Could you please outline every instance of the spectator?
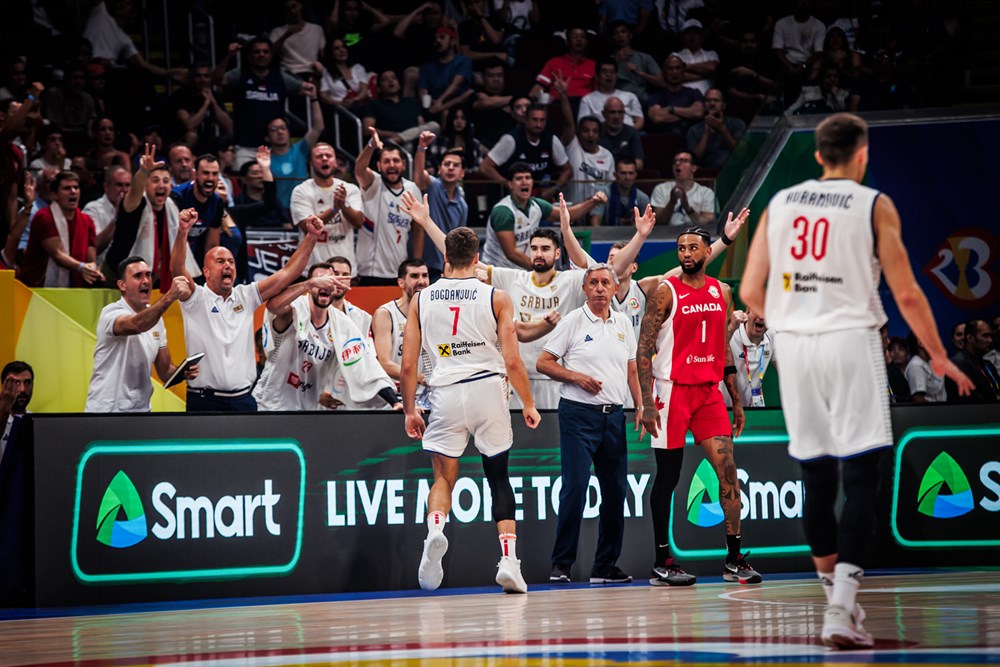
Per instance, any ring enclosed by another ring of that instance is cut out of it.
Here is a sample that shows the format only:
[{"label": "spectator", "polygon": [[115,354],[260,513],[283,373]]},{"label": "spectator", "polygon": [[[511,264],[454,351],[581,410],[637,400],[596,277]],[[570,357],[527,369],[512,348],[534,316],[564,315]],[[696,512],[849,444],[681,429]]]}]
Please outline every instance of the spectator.
[{"label": "spectator", "polygon": [[196,214],[187,234],[191,247],[189,251],[197,264],[203,264],[207,252],[219,244],[225,204],[216,192],[220,174],[220,166],[217,158],[210,154],[203,154],[195,160],[194,181],[174,187],[170,195],[179,210],[194,209]]},{"label": "spectator", "polygon": [[665,224],[675,228],[683,228],[700,225],[709,225],[715,221],[716,201],[714,192],[709,188],[695,182],[694,176],[698,168],[690,152],[681,152],[674,156],[673,165],[674,180],[661,183],[654,188],[651,197],[651,203],[656,214],[656,225]]},{"label": "spectator", "polygon": [[984,359],[992,363],[995,367],[1000,368],[1000,314],[993,318],[991,323],[992,343],[992,349],[984,354]]},{"label": "spectator", "polygon": [[[403,177],[404,163],[401,151],[397,146],[384,146],[377,131],[373,130],[372,137],[355,161],[355,175],[361,190],[366,224],[360,229],[357,243],[358,273],[364,285],[395,285],[400,264],[409,257],[419,257],[423,255],[424,233],[422,227],[414,230],[411,217],[399,207],[399,198],[405,191],[419,198],[421,193],[413,182]],[[370,169],[369,165],[374,151],[378,151],[378,175]]]},{"label": "spectator", "polygon": [[795,0],[793,13],[780,19],[775,23],[772,40],[772,52],[779,63],[785,80],[784,95],[786,100],[796,95],[807,73],[807,69],[810,59],[822,52],[826,32],[826,28],[822,21],[812,16],[810,0]]},{"label": "spectator", "polygon": [[714,84],[714,78],[720,63],[718,54],[714,51],[707,51],[703,49],[704,35],[702,23],[695,19],[689,19],[684,22],[681,35],[681,42],[684,48],[675,54],[685,62],[684,82],[686,86],[696,88],[703,96]]},{"label": "spectator", "polygon": [[930,367],[930,356],[917,337],[911,333],[907,341],[911,351],[912,355],[905,369],[905,374],[912,400],[914,403],[943,402],[947,400],[947,394],[944,377],[935,374]]},{"label": "spectator", "polygon": [[618,78],[618,68],[616,62],[609,58],[600,62],[597,66],[596,88],[581,99],[577,116],[579,118],[586,116],[596,116],[601,122],[605,121],[603,113],[606,102],[611,96],[616,97],[625,105],[626,111],[624,119],[625,124],[633,127],[637,130],[642,130],[645,120],[641,103],[635,94],[617,88]]},{"label": "spectator", "polygon": [[114,166],[105,170],[104,177],[104,192],[101,197],[86,204],[83,208],[83,212],[91,217],[95,225],[97,258],[95,262],[98,267],[102,267],[107,250],[115,235],[115,220],[118,213],[119,207],[131,185],[132,176],[128,169],[118,166]]},{"label": "spectator", "polygon": [[589,221],[592,226],[600,226],[629,225],[633,223],[634,217],[634,210],[645,211],[650,202],[649,196],[635,185],[638,174],[634,160],[623,159],[616,162],[613,182],[608,184],[604,191],[608,202],[604,206],[595,207],[590,214]]},{"label": "spectator", "polygon": [[93,122],[97,115],[95,102],[92,96],[85,91],[86,81],[86,68],[81,62],[73,62],[67,68],[63,84],[48,89],[44,97],[42,106],[45,118],[52,124],[60,128],[65,133],[72,133],[79,139],[86,135],[91,135]]},{"label": "spectator", "polygon": [[[12,221],[6,237],[0,237],[3,244],[0,248],[0,270],[15,270],[19,260],[19,253],[18,249],[21,238],[27,228],[34,207],[35,193],[35,180],[30,173],[24,173],[24,179],[23,190],[24,194],[21,206],[14,212]],[[11,183],[11,191],[16,194],[16,183]]]},{"label": "spectator", "polygon": [[223,185],[228,196],[223,198],[228,207],[233,207],[235,192],[231,176],[237,175],[234,168],[235,162],[235,146],[232,144],[230,135],[217,138],[215,150],[215,154],[218,159],[220,167],[220,175],[219,182]]},{"label": "spectator", "polygon": [[568,181],[573,173],[563,144],[547,126],[547,107],[536,104],[529,107],[524,125],[516,127],[512,133],[504,135],[490,151],[480,166],[480,173],[495,182],[506,183],[513,174],[511,170],[515,163],[529,165],[533,181],[546,181],[555,176],[556,180],[545,190],[541,193],[542,199],[550,199]]},{"label": "spectator", "polygon": [[296,186],[291,195],[291,220],[300,231],[300,242],[308,232],[307,225],[316,218],[322,221],[323,230],[309,259],[309,265],[327,261],[332,256],[344,256],[353,266],[355,262],[355,230],[360,229],[365,219],[361,192],[357,186],[334,177],[333,173],[337,162],[336,153],[331,145],[319,142],[311,151],[312,177]]},{"label": "spectator", "polygon": [[660,27],[664,32],[678,34],[682,31],[684,22],[687,20],[689,12],[694,9],[703,5],[703,0],[655,0],[654,4],[656,9],[656,13],[659,20]]},{"label": "spectator", "polygon": [[338,37],[330,41],[330,50],[329,66],[322,70],[319,96],[322,103],[333,106],[340,105],[348,108],[368,102],[370,75],[360,63],[351,64],[349,52],[345,39]]},{"label": "spectator", "polygon": [[[464,178],[467,151],[457,147],[447,149],[441,157],[437,176],[432,176],[425,168],[426,155],[430,147],[437,145],[433,133],[425,132],[420,136],[418,149],[414,162],[414,179],[418,188],[427,195],[430,219],[446,234],[453,229],[467,224],[469,209],[461,183]],[[444,269],[444,257],[433,243],[425,244],[423,258],[428,270],[430,282],[435,282],[441,275]],[[462,111],[457,109],[456,117]]]},{"label": "spectator", "polygon": [[334,0],[332,9],[327,19],[328,23],[329,33],[343,39],[346,46],[354,51],[359,61],[368,62],[364,55],[372,55],[378,48],[371,43],[370,37],[379,32],[390,24],[390,20],[378,9],[361,0]]},{"label": "spectator", "polygon": [[241,192],[234,197],[234,203],[229,212],[243,229],[250,228],[283,227],[283,222],[277,210],[276,193],[276,186],[270,167],[270,153],[268,147],[259,147],[256,160],[244,164],[240,174],[242,182]]},{"label": "spectator", "polygon": [[[505,89],[505,71],[502,61],[492,61],[486,65],[482,72],[482,88],[474,93],[471,118],[474,124],[476,137],[484,146],[493,147],[503,135],[512,131],[516,125],[512,108],[513,96]],[[522,102],[525,113],[531,101],[524,97]]]},{"label": "spectator", "polygon": [[862,64],[861,55],[851,49],[847,35],[843,28],[836,26],[830,26],[827,30],[822,51],[818,58],[812,59],[815,71],[820,64],[833,64],[839,67],[845,78],[850,81],[854,80]]},{"label": "spectator", "polygon": [[[117,272],[122,278],[116,282],[122,296],[119,300],[104,307],[98,319],[93,366],[84,412],[106,413],[150,412],[153,389],[150,373],[151,366],[155,369],[160,380],[165,382],[176,370],[167,347],[166,329],[161,316],[173,302],[190,295],[191,287],[185,278],[175,277],[170,289],[151,305],[152,274],[148,265],[141,257],[133,256],[123,260]],[[184,373],[187,380],[197,376],[199,366],[195,365]]]},{"label": "spectator", "polygon": [[[172,187],[170,175],[164,163],[155,161],[155,147],[147,144],[141,157],[139,167],[123,200],[115,224],[114,238],[107,254],[107,266],[116,267],[122,260],[131,255],[152,258],[153,286],[165,291],[172,282],[173,278],[170,268],[170,254],[178,230],[179,212],[177,206],[170,196]],[[191,255],[187,253],[187,271],[193,275],[200,276],[201,272]]]},{"label": "spectator", "polygon": [[39,141],[42,146],[42,153],[29,163],[29,170],[34,177],[38,177],[42,169],[49,168],[59,171],[68,170],[71,165],[71,161],[66,155],[66,150],[63,144],[61,130],[57,125],[51,124],[42,128],[38,136]]},{"label": "spectator", "polygon": [[889,52],[885,48],[880,48],[873,54],[871,72],[861,76],[857,83],[858,111],[893,110],[907,108],[914,96],[911,87],[897,74],[895,62]]},{"label": "spectator", "polygon": [[460,50],[463,56],[467,57],[474,63],[496,60],[503,62],[508,61],[508,55],[503,45],[504,41],[504,29],[503,20],[495,15],[490,15],[487,8],[487,0],[461,0],[466,16],[459,22],[458,31]]},{"label": "spectator", "polygon": [[907,380],[903,372],[903,368],[893,362],[892,356],[890,352],[890,338],[888,334],[888,328],[887,324],[883,324],[880,330],[886,368],[887,380],[887,389],[890,403],[900,403],[911,402],[911,397]]},{"label": "spectator", "polygon": [[285,220],[289,220],[292,190],[300,183],[309,177],[309,164],[311,151],[319,139],[325,127],[325,122],[317,100],[313,98],[311,102],[313,110],[313,125],[306,133],[303,139],[293,144],[290,139],[290,132],[287,120],[282,114],[268,121],[266,138],[271,150],[271,170],[276,180],[277,196],[279,211]]},{"label": "spectator", "polygon": [[766,58],[759,50],[759,35],[754,29],[744,29],[739,37],[738,48],[727,62],[732,64],[725,76],[726,95],[731,99],[739,98],[758,102],[761,106],[769,109],[777,104],[774,97],[777,87],[774,73],[773,58]]},{"label": "spectator", "polygon": [[370,102],[363,120],[364,130],[368,135],[375,129],[384,140],[404,144],[412,142],[424,131],[438,132],[441,128],[437,122],[425,122],[418,100],[412,96],[402,97],[398,78],[394,70],[385,70],[378,77],[378,98]]},{"label": "spectator", "polygon": [[964,349],[965,343],[965,322],[958,322],[953,327],[951,335],[951,340],[956,354]]},{"label": "spectator", "polygon": [[1000,401],[1000,372],[994,364],[984,358],[993,345],[991,326],[983,320],[975,319],[965,323],[964,347],[951,358],[954,363],[974,384],[973,391],[966,397],[960,396],[955,382],[949,378],[945,379],[948,401],[959,401],[992,403]]},{"label": "spectator", "polygon": [[[767,329],[763,316],[746,309],[744,322],[739,323],[735,317],[730,319],[729,345],[736,370],[735,377],[736,388],[743,408],[758,407],[765,407],[763,391],[763,378],[770,365],[777,363],[774,332]],[[723,381],[719,387],[727,407],[731,407],[732,401]]]},{"label": "spectator", "polygon": [[533,100],[547,103],[549,98],[556,99],[561,93],[556,85],[558,77],[565,81],[566,94],[571,98],[581,98],[594,89],[595,62],[584,55],[587,45],[587,34],[583,28],[573,27],[566,31],[567,52],[563,55],[555,57],[547,61],[538,75],[529,95]]},{"label": "spectator", "polygon": [[137,49],[128,35],[122,28],[131,13],[132,2],[114,2],[110,13],[104,0],[94,3],[89,15],[83,35],[92,45],[93,58],[107,65],[126,64],[146,71],[155,76],[162,77],[170,76],[181,82],[184,71],[176,69],[170,71],[146,61]]},{"label": "spectator", "polygon": [[467,56],[457,54],[457,34],[451,27],[438,27],[435,33],[435,58],[425,61],[420,67],[418,85],[420,98],[431,115],[436,116],[443,114],[456,105],[464,103],[472,94],[470,84],[472,80],[472,62]]},{"label": "spectator", "polygon": [[605,103],[603,114],[605,120],[600,137],[600,145],[609,150],[615,159],[634,159],[639,170],[643,169],[644,159],[644,152],[639,131],[625,124],[625,107],[622,101],[616,97],[609,97]]},{"label": "spectator", "polygon": [[560,383],[559,417],[562,484],[550,583],[570,583],[572,565],[576,559],[582,517],[589,494],[592,462],[602,498],[597,549],[591,572],[590,583],[629,583],[633,579],[616,565],[623,545],[625,500],[627,489],[627,465],[626,420],[622,407],[630,396],[637,406],[642,400],[636,370],[636,343],[629,318],[610,307],[619,281],[614,269],[606,264],[596,264],[585,270],[582,288],[586,296],[586,305],[568,314],[547,341],[536,363],[537,370]]},{"label": "spectator", "polygon": [[686,65],[679,56],[672,54],[664,60],[665,90],[651,95],[648,100],[649,109],[648,114],[651,123],[646,130],[652,132],[668,132],[685,135],[690,127],[702,120],[704,113],[702,94],[697,89],[683,85],[684,75]]},{"label": "spectator", "polygon": [[642,35],[646,30],[654,8],[654,0],[600,0],[598,11],[600,19],[600,27],[599,32],[603,34],[617,24],[622,24],[635,27],[636,34]]},{"label": "spectator", "polygon": [[172,185],[175,187],[181,185],[192,182],[194,175],[194,157],[190,148],[184,144],[173,144],[168,151],[168,162]]},{"label": "spectator", "polygon": [[703,121],[691,127],[687,134],[687,147],[703,168],[713,170],[720,170],[725,164],[746,130],[746,125],[743,120],[725,115],[726,103],[722,91],[717,88],[712,88],[706,93],[704,101],[706,113]]},{"label": "spectator", "polygon": [[565,120],[562,139],[566,147],[567,156],[572,169],[571,180],[566,189],[566,199],[572,203],[578,203],[589,198],[611,179],[614,163],[614,158],[608,149],[600,145],[601,123],[596,116],[584,116],[574,123],[572,111],[568,100],[562,97],[560,101]]},{"label": "spectator", "polygon": [[910,360],[909,348],[906,339],[898,336],[893,336],[889,338],[888,350],[890,362],[898,368],[901,373],[904,372]]},{"label": "spectator", "polygon": [[271,30],[269,35],[273,51],[279,55],[281,69],[307,80],[313,72],[313,63],[319,61],[327,42],[322,26],[306,21],[303,14],[303,3],[299,0],[286,0],[284,6],[287,23]]},{"label": "spectator", "polygon": [[444,27],[454,31],[456,27],[453,21],[445,16],[442,1],[432,0],[418,6],[400,20],[393,32],[394,37],[402,42],[402,48],[397,51],[397,60],[407,63],[424,63],[434,58],[437,52],[436,43],[438,29]]},{"label": "spectator", "polygon": [[437,170],[445,154],[455,151],[461,152],[463,165],[467,165],[469,173],[477,171],[482,161],[484,152],[483,148],[475,134],[474,129],[468,120],[468,113],[465,107],[458,107],[451,113],[445,128],[443,132],[430,147],[426,148],[428,164],[433,170]]},{"label": "spectator", "polygon": [[508,35],[513,34],[520,34],[531,32],[533,28],[540,24],[541,20],[539,3],[534,0],[492,0],[493,9],[505,24],[505,31]]},{"label": "spectator", "polygon": [[[533,269],[533,264],[528,254],[532,235],[540,226],[542,220],[553,222],[559,220],[559,211],[545,200],[531,195],[534,186],[531,167],[523,162],[516,162],[510,167],[511,177],[507,185],[511,194],[500,200],[490,213],[482,256],[484,262],[499,267]],[[598,192],[591,198],[569,208],[571,220],[580,220],[596,205],[605,201],[603,193]]]},{"label": "spectator", "polygon": [[52,182],[53,200],[52,205],[37,212],[31,222],[31,230],[25,255],[19,267],[18,278],[30,287],[83,287],[103,281],[104,277],[96,264],[96,233],[93,220],[79,209],[80,189],[79,177],[72,171],[60,171]]},{"label": "spectator", "polygon": [[0,99],[9,99],[21,100],[25,98],[29,92],[29,86],[26,75],[27,71],[26,63],[23,56],[16,56],[8,61],[5,68],[3,83],[0,87]]},{"label": "spectator", "polygon": [[834,65],[824,65],[821,69],[819,85],[804,86],[797,100],[788,108],[787,113],[794,115],[809,114],[826,114],[843,111],[856,111],[860,100],[848,90],[840,87],[840,69]]},{"label": "spectator", "polygon": [[219,131],[230,136],[233,132],[232,118],[215,96],[212,89],[211,78],[211,70],[207,64],[196,63],[189,70],[187,82],[170,98],[175,117],[183,130],[182,143],[195,147],[200,152],[206,152]]},{"label": "spectator", "polygon": [[611,23],[610,32],[613,57],[617,64],[618,80],[618,86],[623,90],[634,94],[643,104],[647,99],[650,93],[651,87],[659,87],[663,85],[662,71],[659,65],[653,57],[647,53],[634,50],[631,45],[633,34],[629,25],[623,21],[615,21]]},{"label": "spectator", "polygon": [[[235,285],[235,261],[230,251],[222,247],[213,248],[205,254],[205,285],[194,286],[190,297],[181,299],[181,310],[184,317],[185,342],[188,353],[207,352],[198,375],[187,384],[187,411],[257,412],[257,405],[250,392],[256,378],[254,343],[254,314],[258,307],[281,291],[302,274],[321,228],[321,222],[314,218],[308,235],[299,245],[286,264],[274,274],[248,285]],[[178,234],[171,253],[171,271],[194,284],[186,267],[188,251],[187,234],[198,217],[195,211],[187,208],[179,214]]]},{"label": "spectator", "polygon": [[213,83],[222,83],[229,92],[234,102],[234,142],[236,146],[236,168],[253,158],[261,137],[265,136],[268,122],[284,113],[288,94],[303,94],[311,97],[315,96],[315,86],[283,72],[274,66],[272,44],[267,37],[259,36],[251,40],[248,46],[248,65],[226,71],[232,59],[242,46],[238,43],[230,44],[225,57],[218,64],[213,72]]},{"label": "spectator", "polygon": [[100,117],[95,120],[93,127],[94,133],[94,145],[92,151],[93,165],[100,169],[105,169],[113,165],[127,167],[131,160],[127,153],[119,149],[117,141],[118,137],[114,121],[108,117]]}]

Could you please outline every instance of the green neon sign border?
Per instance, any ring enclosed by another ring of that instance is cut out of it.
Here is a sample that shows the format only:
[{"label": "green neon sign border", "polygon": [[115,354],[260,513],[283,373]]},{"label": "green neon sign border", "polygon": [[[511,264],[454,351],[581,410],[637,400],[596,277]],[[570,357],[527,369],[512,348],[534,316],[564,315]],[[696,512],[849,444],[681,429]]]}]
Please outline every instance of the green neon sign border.
[{"label": "green neon sign border", "polygon": [[[669,532],[671,548],[679,558],[702,559],[721,557],[725,557],[728,551],[724,548],[712,549],[686,549],[678,545],[674,531],[674,510],[675,492],[671,497]],[[804,544],[792,545],[756,547],[751,548],[753,555],[778,557],[799,555],[811,553],[808,545]],[[790,439],[786,432],[775,432],[774,433],[745,435],[735,439],[735,444],[761,444],[766,443],[787,444]],[[693,437],[688,433],[686,442],[693,444]]]},{"label": "green neon sign border", "polygon": [[899,545],[908,548],[971,547],[991,547],[1000,546],[1000,539],[992,540],[912,540],[902,536],[898,527],[899,490],[902,456],[907,446],[917,439],[931,440],[949,438],[965,439],[1000,435],[1000,424],[969,428],[938,428],[916,427],[908,430],[901,439],[897,448],[895,462],[891,519],[891,527],[894,538]]},{"label": "green neon sign border", "polygon": [[[146,441],[128,441],[124,444],[108,445],[99,440],[85,452],[78,465],[74,507],[72,539],[70,553],[74,575],[84,583],[147,582],[180,579],[188,580],[257,577],[290,574],[296,567],[301,555],[304,524],[304,499],[306,483],[306,462],[300,444],[293,440],[267,440],[244,444],[233,444],[227,440],[197,440],[182,444],[157,444]],[[77,557],[83,472],[88,461],[94,456],[108,454],[133,454],[148,455],[190,453],[226,453],[247,452],[291,452],[299,459],[300,472],[299,506],[295,549],[289,563],[271,566],[232,567],[186,570],[154,571],[96,575],[86,573],[82,570]]]}]

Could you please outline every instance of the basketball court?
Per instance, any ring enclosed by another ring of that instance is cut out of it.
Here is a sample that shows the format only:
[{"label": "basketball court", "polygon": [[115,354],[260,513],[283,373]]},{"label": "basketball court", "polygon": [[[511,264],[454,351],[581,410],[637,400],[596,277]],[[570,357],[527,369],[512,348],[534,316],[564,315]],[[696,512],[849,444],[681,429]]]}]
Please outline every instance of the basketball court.
[{"label": "basketball court", "polygon": [[1000,571],[957,571],[883,572],[866,578],[858,598],[868,614],[864,625],[877,638],[874,650],[843,652],[825,648],[817,641],[824,605],[819,586],[813,577],[768,577],[763,585],[742,587],[707,578],[690,588],[660,588],[640,582],[618,587],[534,585],[527,596],[504,595],[491,588],[372,594],[123,605],[62,610],[13,610],[0,615],[0,667],[31,665],[170,665],[223,667],[345,664],[396,666],[538,665],[559,666],[639,664],[644,665],[788,665],[826,663],[841,665],[884,663],[907,665],[1000,664]]}]

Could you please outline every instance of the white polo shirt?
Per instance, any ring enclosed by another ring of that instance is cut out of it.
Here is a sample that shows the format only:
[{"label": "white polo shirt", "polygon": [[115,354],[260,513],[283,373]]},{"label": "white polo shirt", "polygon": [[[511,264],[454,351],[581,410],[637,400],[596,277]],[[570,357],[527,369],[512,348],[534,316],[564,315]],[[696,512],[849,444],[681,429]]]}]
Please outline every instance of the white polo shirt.
[{"label": "white polo shirt", "polygon": [[256,364],[253,322],[254,312],[263,303],[256,283],[236,286],[228,298],[224,298],[201,285],[196,286],[194,293],[187,301],[181,302],[187,355],[204,352],[205,356],[199,364],[200,369],[198,377],[188,382],[189,387],[210,388],[222,391],[235,391],[250,387],[256,381]]},{"label": "white polo shirt", "polygon": [[121,317],[136,314],[123,298],[102,308],[97,327],[97,339],[94,355],[94,366],[85,406],[85,412],[107,413],[112,412],[151,412],[151,398],[153,390],[151,378],[151,366],[160,349],[167,347],[166,331],[161,318],[150,330],[134,335],[115,335],[114,324]]},{"label": "white polo shirt", "polygon": [[[334,194],[339,186],[344,185],[346,192],[345,206],[360,212],[363,208],[361,192],[358,186],[335,178],[330,187],[319,186],[312,177],[296,186],[291,192],[290,207],[293,222],[296,226],[305,219],[333,207]],[[337,210],[331,220],[324,224],[323,230],[310,256],[309,265],[326,261],[333,256],[342,256],[348,259],[353,267],[357,265],[355,250],[355,229],[343,215],[342,210]],[[305,237],[304,233],[300,231],[300,241]]]},{"label": "white polo shirt", "polygon": [[[736,386],[742,400],[742,407],[763,407],[763,397],[762,393],[763,377],[775,356],[774,332],[766,330],[760,344],[754,344],[747,335],[745,322],[733,334],[729,342],[736,371]],[[731,407],[731,398],[723,380],[720,384],[720,389],[727,407]],[[754,389],[759,393],[756,404],[754,401]]]},{"label": "white polo shirt", "polygon": [[560,383],[560,397],[570,400],[595,405],[613,404],[624,405],[630,395],[628,384],[628,362],[635,360],[637,346],[630,319],[624,314],[611,309],[609,319],[603,320],[597,316],[585,304],[563,318],[545,343],[544,350],[561,359],[563,366],[570,370],[591,376],[602,382],[602,388],[595,396],[570,383]]}]

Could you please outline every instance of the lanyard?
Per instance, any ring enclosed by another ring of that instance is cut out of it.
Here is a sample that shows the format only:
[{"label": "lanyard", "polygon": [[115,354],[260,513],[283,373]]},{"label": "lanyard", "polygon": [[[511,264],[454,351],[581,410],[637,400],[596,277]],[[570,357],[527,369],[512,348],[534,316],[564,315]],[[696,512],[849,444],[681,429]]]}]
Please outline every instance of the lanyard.
[{"label": "lanyard", "polygon": [[[766,342],[763,339],[761,343],[758,347],[760,349],[760,353],[758,361],[759,367],[759,380],[761,388],[764,375],[764,354]],[[752,385],[752,378],[750,370],[750,360],[747,346],[743,343],[743,351],[746,368],[748,385]]]},{"label": "lanyard", "polygon": [[992,372],[990,371],[986,361],[982,360],[982,366],[977,367],[984,376],[996,396],[1000,399],[1000,383],[997,378],[994,377]]}]

